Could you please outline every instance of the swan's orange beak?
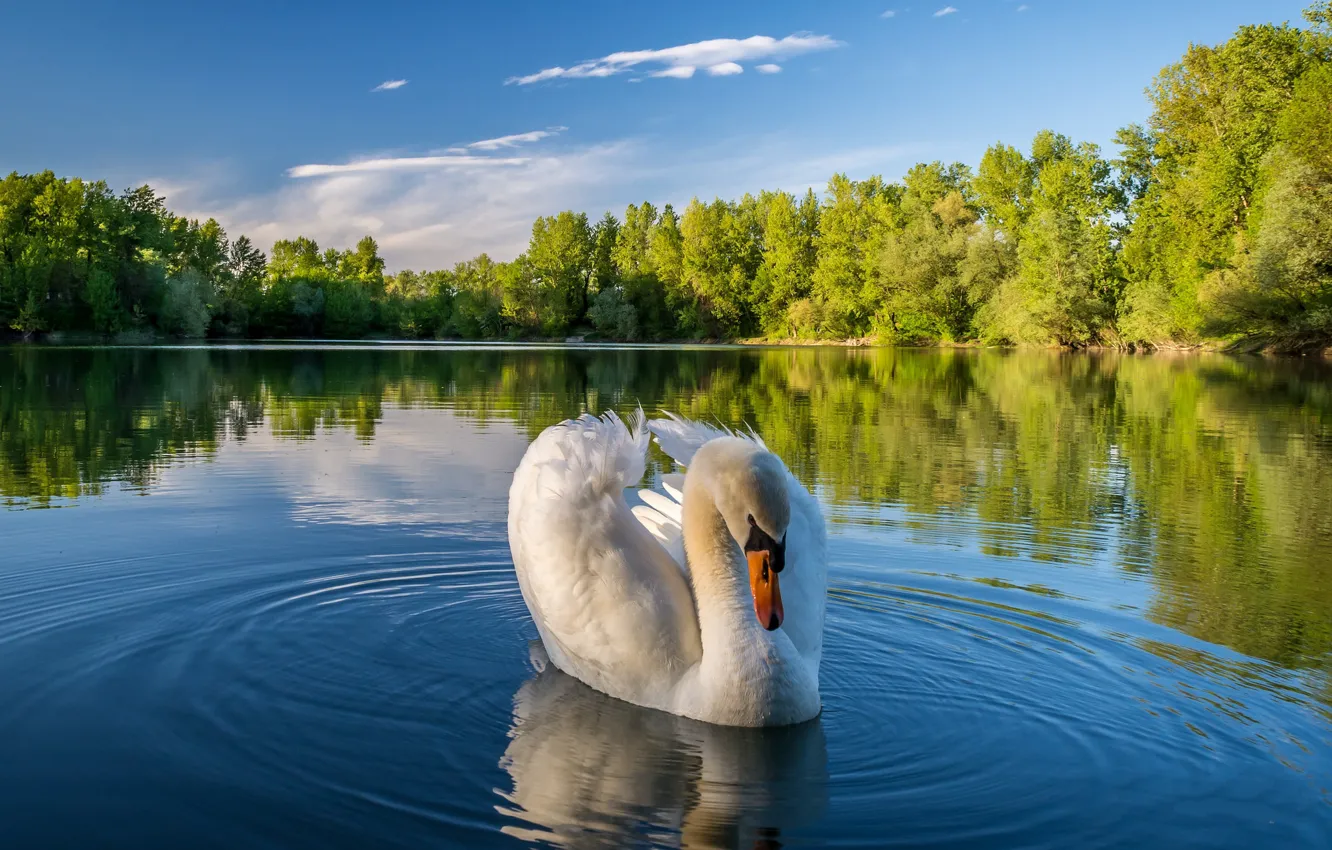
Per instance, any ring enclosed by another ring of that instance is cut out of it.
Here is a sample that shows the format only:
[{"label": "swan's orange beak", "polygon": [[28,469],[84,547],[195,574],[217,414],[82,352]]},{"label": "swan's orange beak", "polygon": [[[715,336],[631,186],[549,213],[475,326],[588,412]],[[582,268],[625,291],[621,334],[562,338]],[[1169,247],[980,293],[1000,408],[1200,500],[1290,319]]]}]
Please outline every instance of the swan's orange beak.
[{"label": "swan's orange beak", "polygon": [[766,550],[746,551],[751,586],[757,618],[764,628],[770,631],[777,629],[783,621],[784,613],[780,591],[777,571],[772,568],[770,552]]}]

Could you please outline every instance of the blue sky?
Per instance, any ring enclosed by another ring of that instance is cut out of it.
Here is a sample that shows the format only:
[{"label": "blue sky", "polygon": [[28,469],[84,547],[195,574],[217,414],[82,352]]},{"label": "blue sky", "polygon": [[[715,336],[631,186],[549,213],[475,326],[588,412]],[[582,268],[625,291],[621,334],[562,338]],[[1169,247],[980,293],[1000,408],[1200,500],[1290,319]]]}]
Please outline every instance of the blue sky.
[{"label": "blue sky", "polygon": [[1045,126],[1109,147],[1114,129],[1148,114],[1142,89],[1191,42],[1216,43],[1245,23],[1297,20],[1306,0],[937,0],[933,2],[691,2],[254,3],[66,2],[8,4],[0,67],[7,95],[0,111],[0,169],[105,178],[115,187],[151,181],[178,213],[217,217],[232,234],[249,233],[261,247],[298,232],[340,247],[369,232],[379,240],[390,267],[437,267],[486,251],[503,260],[523,249],[534,216],[574,207],[595,216],[644,199],[682,204],[693,195],[735,197],[751,189],[820,187],[834,171],[897,178],[915,161],[939,159],[976,163],[987,145],[999,139],[1023,147]]}]

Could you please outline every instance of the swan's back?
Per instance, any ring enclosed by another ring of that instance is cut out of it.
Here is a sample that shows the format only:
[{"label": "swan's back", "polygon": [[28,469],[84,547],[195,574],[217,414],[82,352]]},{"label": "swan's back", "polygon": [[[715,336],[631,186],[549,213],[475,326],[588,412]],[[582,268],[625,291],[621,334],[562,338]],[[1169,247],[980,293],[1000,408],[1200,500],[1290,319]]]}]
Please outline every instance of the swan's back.
[{"label": "swan's back", "polygon": [[509,538],[520,588],[553,664],[611,696],[654,707],[666,708],[670,686],[702,656],[697,620],[689,586],[678,565],[633,515],[624,501],[623,489],[637,483],[644,474],[649,436],[639,413],[628,428],[614,413],[598,418],[587,415],[548,428],[532,443],[515,473],[509,499]]}]

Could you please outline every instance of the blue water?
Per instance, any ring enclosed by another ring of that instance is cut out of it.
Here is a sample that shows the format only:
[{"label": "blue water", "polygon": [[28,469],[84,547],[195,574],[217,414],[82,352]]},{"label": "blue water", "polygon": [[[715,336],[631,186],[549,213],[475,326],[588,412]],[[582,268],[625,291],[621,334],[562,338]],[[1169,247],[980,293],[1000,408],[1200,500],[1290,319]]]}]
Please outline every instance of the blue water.
[{"label": "blue water", "polygon": [[[582,847],[1327,847],[1332,833],[1332,383],[1319,368],[1281,363],[932,352],[449,349],[75,350],[0,348],[0,841],[6,847],[458,847],[544,845]],[[786,730],[713,728],[607,699],[544,665],[512,571],[504,527],[509,475],[540,428],[587,408],[627,410],[637,403],[754,425],[825,502],[831,525],[830,595],[819,720]]]}]

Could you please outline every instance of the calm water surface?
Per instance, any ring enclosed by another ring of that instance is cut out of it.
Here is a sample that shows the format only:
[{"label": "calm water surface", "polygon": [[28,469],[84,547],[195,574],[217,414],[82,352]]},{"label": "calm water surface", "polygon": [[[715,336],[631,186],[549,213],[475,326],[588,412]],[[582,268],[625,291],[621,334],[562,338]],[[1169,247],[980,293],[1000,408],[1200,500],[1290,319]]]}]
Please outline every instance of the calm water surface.
[{"label": "calm water surface", "polygon": [[[1311,364],[1233,359],[856,350],[358,348],[0,349],[0,814],[4,847],[443,847],[520,845],[742,847],[1327,847],[1332,833],[1332,373]],[[533,660],[534,631],[514,579],[504,531],[508,477],[540,429],[581,411],[628,410],[637,404],[754,427],[826,504],[832,536],[822,718],[785,730],[729,730],[613,702]]]}]

